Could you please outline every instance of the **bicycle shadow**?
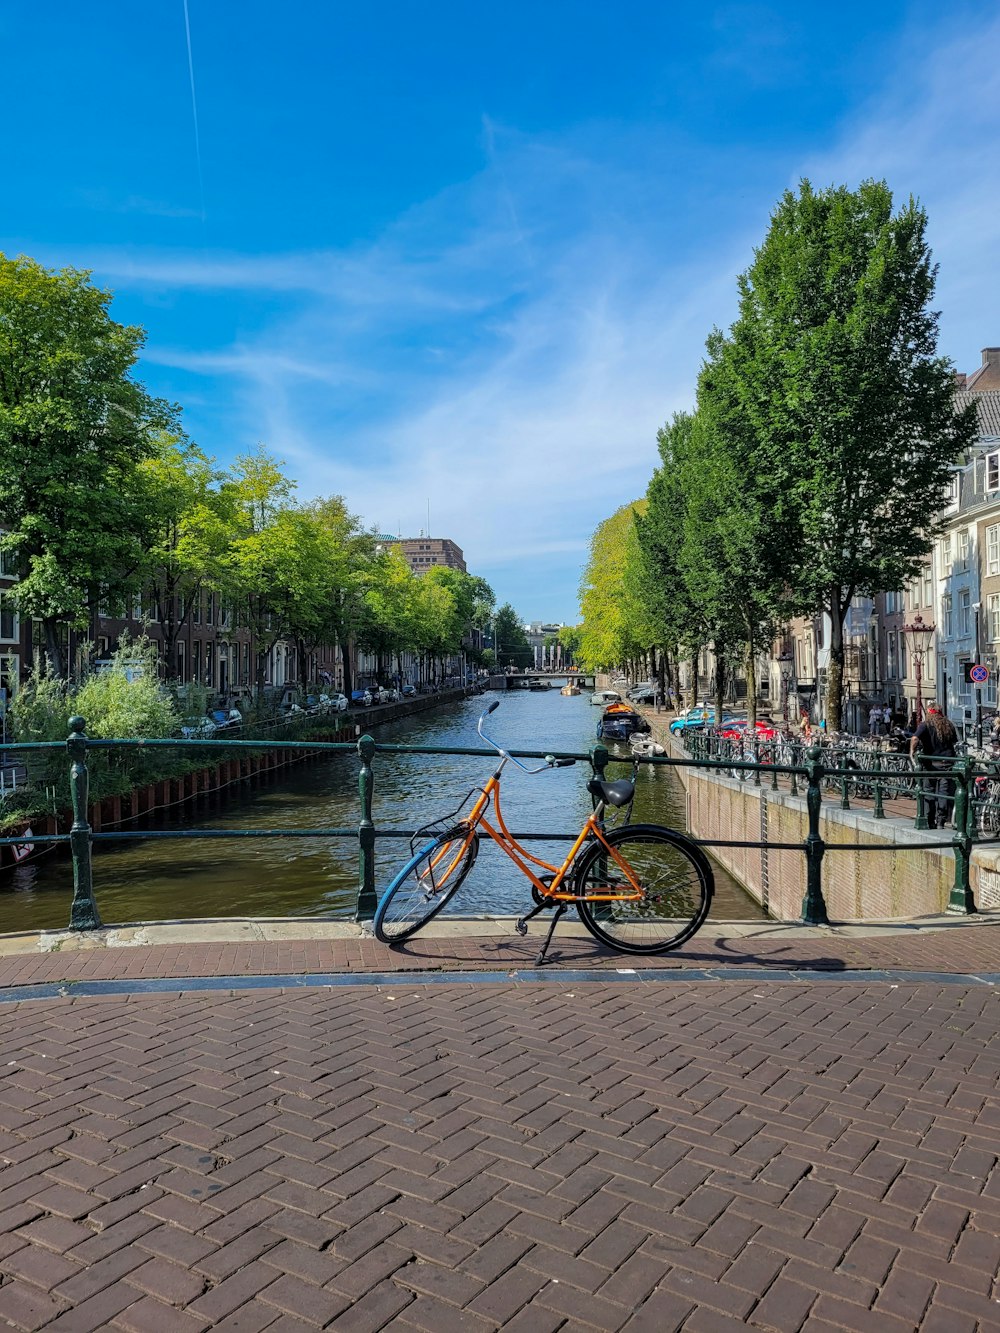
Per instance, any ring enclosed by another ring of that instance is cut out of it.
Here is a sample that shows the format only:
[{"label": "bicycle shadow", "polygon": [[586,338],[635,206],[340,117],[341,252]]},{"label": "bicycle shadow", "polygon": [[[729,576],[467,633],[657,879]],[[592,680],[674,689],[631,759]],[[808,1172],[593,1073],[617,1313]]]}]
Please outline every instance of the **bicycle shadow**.
[{"label": "bicycle shadow", "polygon": [[[619,952],[588,937],[562,936],[557,933],[550,946],[543,965],[559,963],[585,968],[709,970],[714,968],[829,973],[842,972],[856,967],[841,957],[820,954],[810,955],[796,950],[792,942],[775,941],[772,949],[763,950],[739,937],[719,938],[710,945],[698,940],[686,947],[656,955],[635,955]],[[414,962],[425,961],[438,965],[446,959],[465,967],[500,963],[506,969],[533,966],[542,942],[540,936],[503,935],[445,938],[415,938],[394,946],[393,953]]]}]

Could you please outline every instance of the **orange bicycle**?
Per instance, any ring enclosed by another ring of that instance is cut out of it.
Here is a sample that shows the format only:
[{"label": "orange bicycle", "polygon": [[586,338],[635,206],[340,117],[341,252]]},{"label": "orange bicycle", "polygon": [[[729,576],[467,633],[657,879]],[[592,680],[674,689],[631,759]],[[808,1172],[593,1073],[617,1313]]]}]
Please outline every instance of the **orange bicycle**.
[{"label": "orange bicycle", "polygon": [[[449,816],[447,826],[426,826],[414,835],[414,841],[426,839],[384,891],[374,918],[375,937],[390,945],[402,943],[438,914],[456,893],[476,863],[481,835],[489,835],[529,880],[535,906],[517,921],[518,933],[527,934],[527,922],[549,907],[556,909],[537,962],[543,960],[559,919],[573,905],[585,927],[599,942],[624,953],[656,954],[675,949],[696,933],[708,915],[714,891],[714,878],[710,863],[700,847],[683,834],[663,826],[640,824],[605,829],[603,817],[607,807],[628,807],[634,798],[634,784],[628,780],[609,782],[594,778],[587,785],[595,805],[560,866],[553,865],[527,851],[506,828],[500,806],[500,777],[510,761],[529,774],[576,763],[574,759],[549,756],[544,764],[530,769],[484,733],[484,721],[500,704],[495,700],[478,720],[479,736],[497,750],[501,761],[485,786],[469,793],[476,798],[466,817]],[[486,817],[491,810],[495,824]]]}]

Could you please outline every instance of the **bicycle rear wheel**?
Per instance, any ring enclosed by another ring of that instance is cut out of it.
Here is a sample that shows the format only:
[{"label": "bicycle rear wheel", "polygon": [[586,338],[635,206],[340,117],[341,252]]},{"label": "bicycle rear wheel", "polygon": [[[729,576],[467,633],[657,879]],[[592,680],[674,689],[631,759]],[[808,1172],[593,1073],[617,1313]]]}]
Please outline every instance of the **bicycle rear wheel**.
[{"label": "bicycle rear wheel", "polygon": [[[583,855],[576,874],[577,911],[584,925],[597,940],[621,952],[653,955],[677,948],[698,931],[708,915],[714,891],[714,876],[709,861],[700,848],[684,835],[662,826],[635,825],[605,834],[611,851],[596,841]],[[638,885],[642,896],[631,901],[588,901],[588,895],[633,892]]]},{"label": "bicycle rear wheel", "polygon": [[379,940],[388,944],[399,943],[410,937],[439,912],[454,895],[475,863],[479,842],[478,833],[469,838],[468,828],[459,826],[440,835],[424,847],[404,866],[386,889],[378,905],[373,924],[374,933]]}]

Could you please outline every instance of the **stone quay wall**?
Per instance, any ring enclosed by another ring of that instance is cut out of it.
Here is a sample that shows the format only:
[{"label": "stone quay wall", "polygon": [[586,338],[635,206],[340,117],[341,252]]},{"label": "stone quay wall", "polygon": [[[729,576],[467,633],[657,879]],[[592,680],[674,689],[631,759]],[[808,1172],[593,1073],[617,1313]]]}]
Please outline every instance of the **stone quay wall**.
[{"label": "stone quay wall", "polygon": [[[912,821],[894,816],[875,821],[867,810],[841,810],[824,792],[820,831],[828,846],[822,862],[822,885],[831,922],[913,919],[945,912],[954,883],[955,853],[926,845],[943,835],[913,830]],[[800,797],[771,790],[764,775],[761,786],[693,768],[676,768],[686,792],[688,830],[698,839],[804,844],[809,828],[802,781]],[[774,919],[789,921],[801,918],[806,879],[805,852],[767,847],[711,848],[711,855],[733,874]],[[1000,848],[986,844],[973,849],[970,877],[977,908],[1000,908]],[[656,735],[673,758],[688,758],[683,746],[668,733],[666,719],[650,715]],[[851,843],[879,850],[831,850],[835,843]]]}]

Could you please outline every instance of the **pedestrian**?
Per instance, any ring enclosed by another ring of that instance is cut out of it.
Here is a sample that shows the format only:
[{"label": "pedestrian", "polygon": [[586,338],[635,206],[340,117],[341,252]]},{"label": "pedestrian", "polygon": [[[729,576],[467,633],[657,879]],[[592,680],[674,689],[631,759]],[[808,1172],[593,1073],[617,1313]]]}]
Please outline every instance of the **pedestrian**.
[{"label": "pedestrian", "polygon": [[869,734],[870,738],[875,738],[880,735],[883,719],[883,710],[880,705],[874,704],[869,711]]},{"label": "pedestrian", "polygon": [[883,710],[883,723],[886,736],[892,733],[893,722],[893,712],[891,704],[887,703]]},{"label": "pedestrian", "polygon": [[951,816],[956,781],[948,774],[953,767],[958,737],[954,724],[935,706],[931,704],[924,719],[916,728],[910,742],[910,754],[924,771],[939,775],[923,779],[925,798],[925,810],[929,828],[944,828]]}]

